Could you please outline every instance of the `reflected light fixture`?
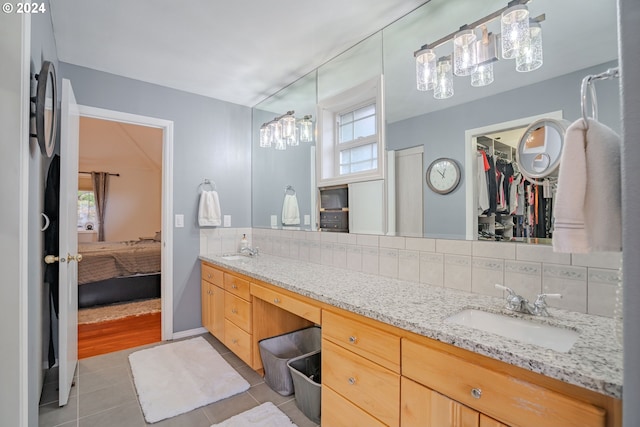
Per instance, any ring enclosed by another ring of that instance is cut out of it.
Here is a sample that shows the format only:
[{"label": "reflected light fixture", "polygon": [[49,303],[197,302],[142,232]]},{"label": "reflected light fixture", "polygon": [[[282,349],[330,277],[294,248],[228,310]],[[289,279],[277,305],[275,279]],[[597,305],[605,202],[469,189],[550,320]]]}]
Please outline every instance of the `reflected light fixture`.
[{"label": "reflected light fixture", "polygon": [[[414,53],[417,89],[421,91],[434,90],[434,99],[445,99],[453,96],[453,76],[471,76],[471,86],[479,87],[491,84],[494,80],[494,62],[499,61],[499,51],[503,59],[514,59],[516,63],[516,70],[520,72],[532,71],[542,66],[543,61],[542,32],[540,23],[546,19],[544,14],[532,19],[526,5],[531,0],[511,0],[505,7],[470,24],[461,26],[459,30],[448,35],[432,43],[426,44]],[[436,50],[449,41],[453,44],[452,53],[437,60]],[[501,33],[495,34],[488,31],[487,24],[499,19]],[[497,49],[499,37],[501,48]],[[479,35],[475,32],[479,29]]]},{"label": "reflected light fixture", "polygon": [[304,143],[313,141],[313,123],[311,119],[313,117],[310,115],[305,115],[299,122],[299,141]]},{"label": "reflected light fixture", "polygon": [[298,146],[300,142],[313,142],[313,124],[311,115],[306,115],[299,121],[296,120],[294,111],[288,111],[280,116],[276,117],[272,120],[261,125],[259,132],[259,146],[263,148],[269,148],[273,146],[276,150],[286,150],[288,146]]},{"label": "reflected light fixture", "polygon": [[438,60],[436,74],[436,83],[434,89],[434,98],[439,99],[445,99],[453,96],[454,93],[453,88],[453,77],[451,56],[443,57]]},{"label": "reflected light fixture", "polygon": [[476,36],[474,30],[468,29],[463,29],[454,35],[453,42],[454,74],[457,76],[469,76],[476,70],[477,66]]},{"label": "reflected light fixture", "polygon": [[525,44],[529,36],[529,12],[527,6],[523,4],[519,4],[507,8],[501,15],[501,25],[502,57],[505,59],[515,59],[518,53],[518,49]]},{"label": "reflected light fixture", "polygon": [[424,91],[433,90],[435,84],[436,70],[436,55],[433,49],[426,48],[418,51],[414,55],[416,64],[416,68],[417,90]]},{"label": "reflected light fixture", "polygon": [[516,70],[520,72],[525,72],[532,71],[541,67],[543,63],[542,34],[540,23],[532,19],[529,24],[529,32],[530,36],[523,46],[519,50],[516,56]]}]

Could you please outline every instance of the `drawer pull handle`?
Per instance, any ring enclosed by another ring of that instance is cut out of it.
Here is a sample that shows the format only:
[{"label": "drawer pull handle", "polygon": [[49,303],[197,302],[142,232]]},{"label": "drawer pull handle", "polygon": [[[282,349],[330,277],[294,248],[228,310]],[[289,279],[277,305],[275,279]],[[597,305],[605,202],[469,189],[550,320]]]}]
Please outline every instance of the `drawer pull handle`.
[{"label": "drawer pull handle", "polygon": [[232,284],[232,288],[234,289],[238,289],[237,285],[236,284]]},{"label": "drawer pull handle", "polygon": [[349,384],[351,385],[355,385],[356,383],[356,379],[354,377],[350,377],[348,380]]},{"label": "drawer pull handle", "polygon": [[473,388],[471,391],[471,395],[476,399],[480,399],[482,394],[482,390],[478,388]]},{"label": "drawer pull handle", "polygon": [[238,313],[237,309],[233,308],[232,310],[231,308],[231,312],[232,314],[236,314]]},{"label": "drawer pull handle", "polygon": [[232,339],[232,343],[235,344],[239,343],[238,342],[238,339]]},{"label": "drawer pull handle", "polygon": [[208,280],[209,279],[213,278],[212,277],[212,276],[209,272],[207,275]]},{"label": "drawer pull handle", "polygon": [[280,299],[276,297],[277,298],[273,298],[275,299],[273,300],[275,304],[279,304],[281,301]]},{"label": "drawer pull handle", "polygon": [[356,344],[357,342],[357,337],[354,336],[350,336],[349,338],[349,342],[353,344]]}]

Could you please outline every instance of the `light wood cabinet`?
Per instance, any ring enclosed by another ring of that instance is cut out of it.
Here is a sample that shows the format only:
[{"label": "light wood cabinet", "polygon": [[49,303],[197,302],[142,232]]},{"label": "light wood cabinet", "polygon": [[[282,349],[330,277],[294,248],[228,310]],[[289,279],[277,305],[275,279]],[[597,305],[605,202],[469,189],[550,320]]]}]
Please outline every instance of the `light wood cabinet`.
[{"label": "light wood cabinet", "polygon": [[544,427],[604,427],[606,423],[606,411],[598,407],[563,395],[559,393],[501,372],[491,370],[445,352],[419,344],[407,339],[402,340],[402,372],[404,376],[490,417],[510,425]]},{"label": "light wood cabinet", "polygon": [[258,341],[316,324],[322,325],[322,425],[328,427],[430,427],[621,427],[621,401],[413,333],[303,296],[291,291],[202,262],[202,325],[257,372],[262,370]]},{"label": "light wood cabinet", "polygon": [[402,394],[401,401],[401,426],[406,427],[508,427],[462,404],[415,382],[403,377],[401,383]]},{"label": "light wood cabinet", "polygon": [[247,364],[253,367],[253,347],[251,334],[252,328],[252,310],[250,296],[250,283],[244,279],[223,271],[205,263],[202,263],[202,324],[209,332],[223,343]]},{"label": "light wood cabinet", "polygon": [[202,301],[202,323],[204,328],[221,341],[224,342],[224,324],[225,318],[224,295],[225,291],[222,289],[223,279],[222,272],[207,265],[203,264],[202,269],[201,293]]}]

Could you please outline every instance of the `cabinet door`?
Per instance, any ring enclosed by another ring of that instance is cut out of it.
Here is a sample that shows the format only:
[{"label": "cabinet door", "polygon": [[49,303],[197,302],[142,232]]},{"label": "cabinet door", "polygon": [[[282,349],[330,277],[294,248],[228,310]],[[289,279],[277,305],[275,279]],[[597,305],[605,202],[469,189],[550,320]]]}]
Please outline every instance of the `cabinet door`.
[{"label": "cabinet door", "polygon": [[483,414],[480,414],[480,427],[510,427],[505,424],[503,424]]},{"label": "cabinet door", "polygon": [[210,299],[210,283],[203,280],[201,282],[201,316],[202,326],[206,329],[211,332]]},{"label": "cabinet door", "polygon": [[225,324],[225,291],[217,286],[211,284],[210,289],[211,289],[210,300],[210,333],[224,343],[225,338],[224,334]]},{"label": "cabinet door", "polygon": [[[479,427],[479,413],[453,400],[448,398],[402,376],[401,381],[401,427]],[[488,423],[486,427],[496,427]]]}]

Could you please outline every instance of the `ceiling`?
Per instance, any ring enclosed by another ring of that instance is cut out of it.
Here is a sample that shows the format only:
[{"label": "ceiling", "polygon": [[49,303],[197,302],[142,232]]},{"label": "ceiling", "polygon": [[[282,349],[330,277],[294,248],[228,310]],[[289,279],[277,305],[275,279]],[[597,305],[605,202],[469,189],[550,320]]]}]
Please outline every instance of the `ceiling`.
[{"label": "ceiling", "polygon": [[123,171],[134,170],[160,171],[162,164],[162,129],[87,117],[80,117],[80,124],[79,166],[81,171],[107,171],[111,173],[122,173]]},{"label": "ceiling", "polygon": [[369,0],[299,0],[226,0],[160,1],[100,0],[51,0],[51,11],[54,35],[60,61],[248,106],[254,105],[427,1],[423,0],[389,0],[373,2]]}]

